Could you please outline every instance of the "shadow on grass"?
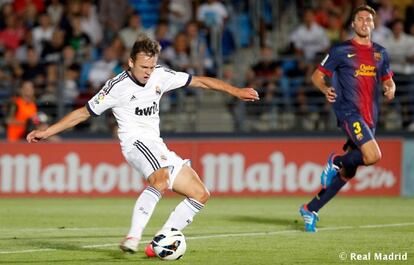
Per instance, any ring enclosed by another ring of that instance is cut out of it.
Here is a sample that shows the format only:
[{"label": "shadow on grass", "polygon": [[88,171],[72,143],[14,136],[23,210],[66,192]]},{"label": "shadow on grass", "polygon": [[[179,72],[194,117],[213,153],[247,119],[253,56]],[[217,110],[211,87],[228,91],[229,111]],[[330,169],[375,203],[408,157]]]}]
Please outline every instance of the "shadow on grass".
[{"label": "shadow on grass", "polygon": [[293,219],[286,219],[269,217],[257,216],[248,216],[240,215],[238,216],[231,216],[227,218],[229,221],[236,222],[242,222],[256,224],[266,224],[285,227],[286,228],[296,230],[303,230],[303,225],[301,221],[297,219],[291,220]]},{"label": "shadow on grass", "polygon": [[[26,246],[38,249],[54,249],[57,251],[50,251],[50,253],[57,253],[55,254],[49,254],[47,258],[40,257],[33,258],[34,253],[29,253],[27,260],[23,260],[22,257],[18,257],[17,260],[11,260],[9,255],[9,260],[4,260],[0,256],[0,264],[49,264],[53,263],[88,264],[112,264],[119,263],[126,264],[132,263],[136,264],[138,262],[143,261],[147,262],[151,260],[155,261],[159,261],[159,259],[150,259],[145,256],[143,251],[135,254],[123,253],[120,249],[113,250],[115,249],[83,248],[82,246],[75,244],[71,244],[59,242],[54,242],[33,240],[26,242]],[[65,257],[61,259],[57,258],[60,256]],[[19,254],[10,254],[14,256]],[[88,255],[92,256],[89,258],[86,256]],[[68,254],[71,258],[67,258]]]}]

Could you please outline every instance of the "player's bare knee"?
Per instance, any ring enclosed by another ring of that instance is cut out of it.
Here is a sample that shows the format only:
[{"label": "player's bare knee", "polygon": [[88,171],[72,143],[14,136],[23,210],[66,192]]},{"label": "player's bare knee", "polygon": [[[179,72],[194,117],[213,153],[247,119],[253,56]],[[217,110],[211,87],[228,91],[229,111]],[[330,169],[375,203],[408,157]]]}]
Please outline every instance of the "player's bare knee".
[{"label": "player's bare knee", "polygon": [[381,160],[382,156],[381,152],[377,152],[377,153],[372,154],[368,156],[365,156],[364,158],[364,162],[366,166],[375,164]]},{"label": "player's bare knee", "polygon": [[168,181],[164,182],[158,181],[150,185],[155,188],[160,192],[163,193],[168,189]]},{"label": "player's bare knee", "polygon": [[168,169],[159,169],[159,170],[155,172],[150,176],[148,180],[151,186],[153,187],[162,193],[166,190],[168,189],[169,183],[169,174]]},{"label": "player's bare knee", "polygon": [[194,195],[194,199],[203,204],[205,204],[208,200],[210,196],[210,192],[206,189],[208,188],[203,187],[203,188],[196,191]]}]

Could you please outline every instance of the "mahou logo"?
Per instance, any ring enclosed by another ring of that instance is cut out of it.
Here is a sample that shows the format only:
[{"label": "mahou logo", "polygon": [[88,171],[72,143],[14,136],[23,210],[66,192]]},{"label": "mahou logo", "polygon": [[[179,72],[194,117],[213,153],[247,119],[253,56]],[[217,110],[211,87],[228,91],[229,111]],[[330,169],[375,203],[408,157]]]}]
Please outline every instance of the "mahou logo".
[{"label": "mahou logo", "polygon": [[141,190],[145,187],[143,178],[126,163],[116,165],[105,163],[100,163],[94,166],[88,163],[81,162],[77,153],[68,153],[64,158],[62,163],[50,164],[43,166],[42,161],[40,156],[35,154],[25,155],[4,155],[0,156],[0,193],[4,194],[17,193],[35,193],[39,192],[54,193],[84,194],[93,193],[106,193],[117,192],[121,193],[136,192]]},{"label": "mahou logo", "polygon": [[[320,188],[320,178],[324,165],[316,164],[312,162],[306,162],[299,165],[294,162],[286,161],[285,156],[280,152],[273,152],[269,156],[267,161],[246,165],[246,160],[244,155],[240,153],[228,154],[224,153],[216,154],[206,154],[200,159],[204,169],[202,173],[206,185],[210,190],[224,193],[243,192],[281,193],[285,194],[317,192]],[[392,172],[382,168],[374,166],[360,168],[353,181],[345,186],[343,190],[364,191],[370,189],[387,189],[392,187],[397,183],[396,178]]]}]

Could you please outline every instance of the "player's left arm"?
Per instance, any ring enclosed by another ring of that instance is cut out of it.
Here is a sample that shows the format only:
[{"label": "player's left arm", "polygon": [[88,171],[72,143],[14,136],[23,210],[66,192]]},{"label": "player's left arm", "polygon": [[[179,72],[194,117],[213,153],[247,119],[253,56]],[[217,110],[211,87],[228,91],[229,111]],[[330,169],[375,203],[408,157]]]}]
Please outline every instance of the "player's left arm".
[{"label": "player's left arm", "polygon": [[389,62],[389,58],[388,54],[385,49],[384,51],[383,49],[383,66],[382,64],[380,75],[381,73],[381,78],[384,94],[388,101],[392,100],[395,96],[396,87],[395,83],[392,78],[393,74],[390,68]]},{"label": "player's left arm", "polygon": [[195,87],[199,87],[205,89],[212,89],[225,92],[244,101],[252,101],[259,100],[258,92],[252,88],[239,88],[225,82],[221,80],[215,78],[200,76],[193,76],[189,86]]},{"label": "player's left arm", "polygon": [[383,89],[384,93],[384,95],[389,101],[393,99],[395,96],[396,87],[395,83],[392,78],[390,78],[382,82]]}]

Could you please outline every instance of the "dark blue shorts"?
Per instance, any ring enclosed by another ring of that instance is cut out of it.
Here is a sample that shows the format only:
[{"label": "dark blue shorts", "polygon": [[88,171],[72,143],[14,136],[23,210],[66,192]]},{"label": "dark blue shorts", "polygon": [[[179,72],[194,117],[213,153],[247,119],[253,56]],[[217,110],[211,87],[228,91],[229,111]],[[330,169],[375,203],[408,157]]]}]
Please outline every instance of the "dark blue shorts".
[{"label": "dark blue shorts", "polygon": [[348,116],[341,122],[341,126],[344,131],[345,131],[349,138],[353,143],[359,147],[365,143],[373,139],[374,139],[375,129],[376,128],[370,128],[361,116],[357,115],[352,115]]}]

